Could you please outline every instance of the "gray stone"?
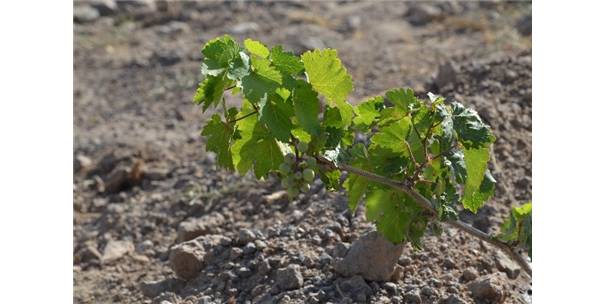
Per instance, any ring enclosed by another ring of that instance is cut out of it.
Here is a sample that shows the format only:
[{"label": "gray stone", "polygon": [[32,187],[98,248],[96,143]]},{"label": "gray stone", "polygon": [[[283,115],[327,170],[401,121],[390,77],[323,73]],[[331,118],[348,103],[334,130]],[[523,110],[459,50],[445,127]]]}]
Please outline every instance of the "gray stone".
[{"label": "gray stone", "polygon": [[417,4],[419,5],[414,5],[410,7],[406,14],[407,19],[409,23],[416,26],[420,26],[425,25],[439,17],[441,14],[441,10],[433,5],[429,4]]},{"label": "gray stone", "polygon": [[134,244],[130,241],[120,241],[112,240],[107,243],[104,249],[103,253],[102,258],[103,263],[109,263],[115,261],[128,254],[134,251]]},{"label": "gray stone", "polygon": [[191,240],[197,237],[211,233],[215,232],[216,228],[221,225],[225,222],[225,218],[219,213],[212,213],[199,218],[192,218],[180,223],[178,227],[177,236],[177,242],[179,243]]},{"label": "gray stone", "polygon": [[521,269],[519,265],[511,260],[509,257],[500,252],[495,256],[495,262],[496,266],[499,271],[505,272],[510,279],[516,279],[520,273]]},{"label": "gray stone", "polygon": [[85,171],[91,168],[93,164],[93,161],[88,157],[84,155],[80,154],[79,154],[74,157],[74,172]]},{"label": "gray stone", "polygon": [[466,282],[468,282],[474,280],[478,277],[478,273],[475,269],[471,268],[469,269],[465,269],[462,274],[461,277],[461,281]]},{"label": "gray stone", "polygon": [[171,22],[165,25],[163,25],[158,28],[158,32],[161,34],[166,35],[172,35],[189,32],[190,28],[188,24],[184,22],[176,21],[171,21]]},{"label": "gray stone", "polygon": [[406,293],[404,296],[404,302],[407,303],[415,304],[419,304],[423,301],[422,300],[418,292],[419,291],[415,289]]},{"label": "gray stone", "polygon": [[282,290],[288,290],[295,289],[299,288],[303,286],[303,277],[301,273],[298,265],[292,264],[284,268],[278,269],[276,273],[276,282],[278,287]]},{"label": "gray stone", "polygon": [[329,264],[332,260],[332,257],[329,255],[325,253],[322,253],[318,260],[321,265]]},{"label": "gray stone", "polygon": [[117,11],[117,5],[115,1],[113,0],[88,0],[87,3],[89,4],[97,10],[101,16],[107,16],[115,14]]},{"label": "gray stone", "polygon": [[236,247],[232,247],[230,250],[230,259],[236,259],[242,256],[243,250],[240,248]]},{"label": "gray stone", "polygon": [[265,259],[260,262],[257,269],[258,269],[258,273],[262,275],[268,274],[271,270],[272,267],[267,259]]},{"label": "gray stone", "polygon": [[193,240],[173,246],[170,251],[169,258],[169,263],[171,268],[180,279],[191,280],[197,276],[204,266],[206,253],[203,246],[195,240]]},{"label": "gray stone", "polygon": [[442,304],[466,304],[467,302],[463,300],[459,297],[458,296],[453,294],[445,298],[443,298],[437,303]]},{"label": "gray stone", "polygon": [[168,291],[175,291],[179,290],[185,286],[185,282],[181,280],[174,278],[169,278],[165,280],[153,281],[144,281],[139,284],[139,288],[144,296],[151,298],[155,298],[163,292]]},{"label": "gray stone", "polygon": [[238,245],[242,245],[246,244],[250,242],[254,242],[256,238],[255,234],[250,230],[248,229],[241,229],[238,234],[238,236],[236,240],[236,242]]},{"label": "gray stone", "polygon": [[231,33],[238,35],[243,34],[251,33],[256,31],[260,29],[257,23],[251,22],[243,22],[235,25],[231,28]]},{"label": "gray stone", "polygon": [[257,249],[254,243],[248,242],[243,248],[243,252],[246,256],[247,255],[254,253]]},{"label": "gray stone", "polygon": [[99,12],[94,8],[92,6],[86,5],[79,5],[73,8],[73,20],[78,23],[84,23],[91,22],[97,20],[100,16]]},{"label": "gray stone", "polygon": [[261,251],[266,248],[267,248],[267,244],[264,242],[260,240],[256,240],[254,243],[255,246],[257,250],[261,250]]},{"label": "gray stone", "polygon": [[482,301],[493,302],[497,302],[502,299],[503,295],[501,283],[502,278],[500,273],[494,273],[496,274],[486,275],[481,277],[472,282],[467,285],[468,289],[471,291],[472,297],[478,300]]},{"label": "gray stone", "polygon": [[157,9],[156,3],[155,0],[122,0],[117,2],[119,8],[123,9],[127,9],[132,8],[144,10],[149,12],[154,11]]},{"label": "gray stone", "polygon": [[432,288],[428,286],[423,286],[421,290],[421,294],[428,298],[432,298],[436,296],[437,295],[436,291]]},{"label": "gray stone", "polygon": [[302,211],[298,210],[295,210],[292,214],[292,215],[296,222],[300,221],[303,217],[304,215]]},{"label": "gray stone", "polygon": [[98,263],[102,260],[102,256],[100,252],[99,252],[94,244],[87,244],[84,248],[80,249],[75,255],[75,262],[78,263],[89,263],[94,262]]},{"label": "gray stone", "polygon": [[245,278],[250,276],[252,273],[251,269],[250,269],[246,267],[239,267],[237,271],[238,276]]},{"label": "gray stone", "polygon": [[349,243],[345,243],[341,242],[335,245],[332,251],[332,253],[333,257],[338,258],[340,258],[344,257],[347,253],[351,245]]},{"label": "gray stone", "polygon": [[384,286],[388,293],[392,295],[397,295],[398,289],[397,285],[396,284],[391,282],[388,282],[384,284]]},{"label": "gray stone", "polygon": [[145,240],[137,245],[136,250],[137,252],[142,253],[146,253],[150,251],[152,251],[154,246],[153,241],[149,240]]},{"label": "gray stone", "polygon": [[446,258],[443,263],[444,267],[448,269],[451,269],[456,268],[456,263],[450,258]]},{"label": "gray stone", "polygon": [[360,275],[365,279],[375,281],[387,281],[391,278],[398,260],[403,251],[403,244],[395,245],[375,231],[364,235],[354,242],[344,258],[337,262],[335,269],[338,273],[344,276]]},{"label": "gray stone", "polygon": [[345,293],[349,295],[353,298],[360,302],[365,302],[368,296],[372,294],[372,289],[365,281],[361,276],[357,275],[347,279],[341,279],[336,282],[341,290]]}]

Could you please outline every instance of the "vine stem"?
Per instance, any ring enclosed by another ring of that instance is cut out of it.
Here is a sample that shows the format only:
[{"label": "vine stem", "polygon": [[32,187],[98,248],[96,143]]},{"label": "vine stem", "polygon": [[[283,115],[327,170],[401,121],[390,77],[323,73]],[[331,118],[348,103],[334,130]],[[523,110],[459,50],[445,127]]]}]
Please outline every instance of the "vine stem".
[{"label": "vine stem", "polygon": [[[412,198],[420,206],[430,212],[433,217],[437,217],[437,214],[431,202],[412,188],[409,184],[393,180],[377,174],[368,171],[344,164],[337,165],[323,157],[318,157],[317,161],[333,169],[352,173],[403,192]],[[528,275],[532,276],[532,268],[524,257],[507,244],[500,241],[494,237],[479,230],[459,220],[449,220],[444,223],[493,245],[501,250],[516,262]]]},{"label": "vine stem", "polygon": [[242,120],[251,116],[258,113],[258,111],[256,110],[243,116],[230,121],[228,121],[228,123],[232,123],[236,122],[240,120]]}]

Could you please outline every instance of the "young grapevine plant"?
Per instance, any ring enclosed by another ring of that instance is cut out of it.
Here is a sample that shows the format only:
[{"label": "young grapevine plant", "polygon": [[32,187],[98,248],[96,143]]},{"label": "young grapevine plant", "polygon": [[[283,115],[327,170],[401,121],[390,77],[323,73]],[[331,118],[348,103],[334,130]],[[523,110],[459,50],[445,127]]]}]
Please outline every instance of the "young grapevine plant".
[{"label": "young grapevine plant", "polygon": [[[251,170],[258,179],[277,173],[291,198],[308,191],[313,180],[319,177],[329,189],[346,189],[350,210],[355,211],[361,201],[365,201],[367,219],[376,223],[377,230],[393,243],[410,242],[417,247],[421,247],[421,238],[429,228],[439,228],[438,222],[444,222],[493,243],[513,256],[517,254],[513,245],[528,244],[530,230],[519,233],[517,228],[521,218],[512,216],[505,232],[498,237],[490,237],[457,220],[457,212],[463,208],[475,213],[493,194],[496,182],[488,168],[491,146],[495,139],[488,125],[483,122],[475,111],[457,102],[446,102],[444,98],[429,93],[427,100],[418,98],[410,88],[393,89],[380,96],[371,97],[354,106],[347,101],[353,87],[351,77],[333,49],[313,50],[296,57],[278,45],[270,49],[260,42],[248,39],[241,45],[228,35],[210,41],[203,46],[202,80],[194,96],[194,102],[202,106],[203,111],[213,108],[218,109],[203,128],[202,133],[207,139],[206,149],[215,152],[219,166],[245,174]],[[244,96],[240,107],[228,107],[224,98],[225,91]]]}]

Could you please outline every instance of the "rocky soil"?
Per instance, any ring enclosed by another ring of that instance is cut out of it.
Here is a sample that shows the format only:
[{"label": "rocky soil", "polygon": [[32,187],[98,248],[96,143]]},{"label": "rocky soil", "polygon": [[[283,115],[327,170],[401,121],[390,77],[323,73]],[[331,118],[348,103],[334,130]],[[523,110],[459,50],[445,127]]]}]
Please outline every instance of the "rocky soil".
[{"label": "rocky soil", "polygon": [[374,229],[360,209],[355,215],[348,212],[345,194],[327,192],[319,182],[309,194],[290,202],[280,195],[279,181],[272,178],[262,181],[216,169],[214,155],[206,153],[198,130],[208,116],[192,105],[191,98],[199,79],[200,45],[207,40],[226,32],[240,39],[250,37],[271,44],[280,44],[297,53],[310,48],[336,47],[355,82],[354,102],[396,86],[410,86],[420,93],[431,91],[473,106],[493,128],[498,138],[491,166],[499,183],[495,197],[478,214],[462,213],[462,219],[487,232],[495,232],[510,206],[532,199],[531,162],[531,30],[530,3],[520,3],[270,2],[169,2],[96,0],[74,4],[74,202],[73,207],[74,303],[508,303],[531,303],[531,279],[491,246],[449,228],[440,236],[426,236],[421,252],[404,245],[395,272],[382,280],[366,280],[341,260],[360,251],[350,244]]}]

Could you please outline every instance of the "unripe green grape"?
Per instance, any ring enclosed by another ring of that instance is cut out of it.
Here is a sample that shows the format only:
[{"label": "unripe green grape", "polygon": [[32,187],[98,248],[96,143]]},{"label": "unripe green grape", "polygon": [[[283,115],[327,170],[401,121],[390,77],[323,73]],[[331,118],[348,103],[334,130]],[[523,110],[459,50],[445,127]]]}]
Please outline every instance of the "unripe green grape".
[{"label": "unripe green grape", "polygon": [[299,142],[297,145],[298,150],[303,153],[306,153],[308,149],[308,144],[304,142]]},{"label": "unripe green grape", "polygon": [[290,185],[287,179],[286,178],[281,180],[281,184],[282,188],[288,188]]},{"label": "unripe green grape", "polygon": [[310,182],[314,180],[315,174],[313,170],[308,168],[303,171],[303,177],[305,181]]},{"label": "unripe green grape", "polygon": [[281,165],[280,163],[279,169],[282,174],[287,175],[291,172],[291,167],[290,165],[286,163],[282,163]]},{"label": "unripe green grape", "polygon": [[301,172],[297,172],[294,174],[295,180],[301,180],[303,178],[303,174]]},{"label": "unripe green grape", "polygon": [[286,182],[287,180],[288,186],[289,186],[293,185],[295,181],[294,178],[294,177],[292,174],[286,177]]},{"label": "unripe green grape", "polygon": [[295,160],[295,155],[291,153],[288,153],[284,158],[285,163],[290,165],[294,164]]},{"label": "unripe green grape", "polygon": [[307,162],[301,162],[298,164],[299,168],[305,169],[306,168],[307,168],[308,165]]},{"label": "unripe green grape", "polygon": [[309,183],[305,183],[301,185],[299,189],[300,189],[301,192],[306,192],[310,191],[311,187]]},{"label": "unripe green grape", "polygon": [[317,162],[315,158],[308,158],[306,161],[306,162],[309,168],[310,167],[315,167],[317,164]]}]

